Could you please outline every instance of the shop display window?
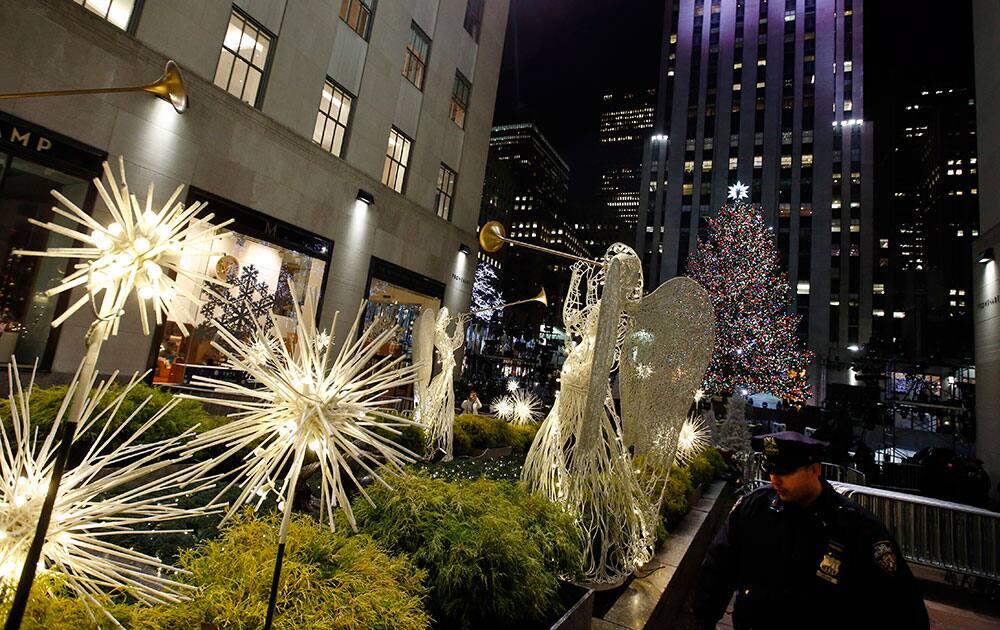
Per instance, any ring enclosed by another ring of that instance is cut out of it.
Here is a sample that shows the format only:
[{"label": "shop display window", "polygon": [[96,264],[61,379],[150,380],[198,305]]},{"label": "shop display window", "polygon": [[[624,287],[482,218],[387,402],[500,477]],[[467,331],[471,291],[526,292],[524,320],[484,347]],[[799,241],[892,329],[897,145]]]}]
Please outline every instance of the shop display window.
[{"label": "shop display window", "polygon": [[[233,230],[214,243],[210,254],[188,255],[180,262],[184,267],[224,281],[230,286],[208,290],[193,280],[183,277],[180,287],[205,301],[201,306],[187,305],[181,311],[190,334],[184,337],[176,321],[165,322],[156,353],[153,382],[158,384],[190,385],[195,375],[239,381],[244,378],[243,373],[227,367],[227,358],[211,345],[218,335],[214,321],[238,338],[248,338],[255,334],[258,322],[267,328],[277,327],[280,337],[292,348],[295,341],[295,314],[289,282],[301,308],[308,290],[322,291],[329,263],[329,246],[322,246],[311,253],[260,237],[240,232],[241,223],[238,218],[231,226]],[[219,204],[210,202],[206,211],[214,211]],[[222,215],[230,214],[223,208]]]}]

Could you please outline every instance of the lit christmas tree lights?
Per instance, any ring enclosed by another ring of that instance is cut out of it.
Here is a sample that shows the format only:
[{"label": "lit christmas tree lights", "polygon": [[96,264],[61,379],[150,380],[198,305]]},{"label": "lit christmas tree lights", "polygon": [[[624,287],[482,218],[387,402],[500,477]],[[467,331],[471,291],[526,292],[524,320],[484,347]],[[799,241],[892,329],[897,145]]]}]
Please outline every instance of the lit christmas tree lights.
[{"label": "lit christmas tree lights", "polygon": [[745,388],[751,392],[768,392],[790,401],[804,401],[812,395],[806,382],[806,368],[813,354],[801,346],[796,333],[799,316],[787,313],[791,293],[787,278],[780,270],[773,230],[766,225],[760,212],[745,200],[745,190],[730,190],[730,197],[733,202],[722,207],[715,218],[708,218],[708,239],[699,241],[697,250],[688,260],[687,275],[701,283],[709,293],[716,315],[715,350],[702,387],[708,392],[731,394],[739,388]]}]

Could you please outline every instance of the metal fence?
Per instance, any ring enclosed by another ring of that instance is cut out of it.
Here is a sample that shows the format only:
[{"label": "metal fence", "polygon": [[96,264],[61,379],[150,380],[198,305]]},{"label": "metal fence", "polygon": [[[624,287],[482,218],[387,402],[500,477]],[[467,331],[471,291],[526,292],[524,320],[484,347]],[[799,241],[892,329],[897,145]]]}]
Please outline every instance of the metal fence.
[{"label": "metal fence", "polygon": [[1000,579],[1000,513],[935,499],[881,489],[834,482],[834,488],[875,515],[895,537],[903,554],[909,562],[933,567],[967,575],[995,580]]}]

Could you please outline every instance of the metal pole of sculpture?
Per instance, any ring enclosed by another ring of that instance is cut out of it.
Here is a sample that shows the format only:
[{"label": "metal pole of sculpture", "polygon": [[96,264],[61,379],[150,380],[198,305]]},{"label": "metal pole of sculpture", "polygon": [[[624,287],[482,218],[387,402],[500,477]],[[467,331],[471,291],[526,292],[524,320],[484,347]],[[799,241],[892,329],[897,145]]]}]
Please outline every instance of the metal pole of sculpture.
[{"label": "metal pole of sculpture", "polygon": [[380,429],[398,436],[400,428],[416,423],[381,410],[399,400],[387,397],[394,388],[413,384],[422,365],[400,366],[405,357],[377,358],[378,349],[398,333],[398,327],[369,326],[361,336],[356,335],[363,315],[363,303],[340,351],[334,356],[332,335],[315,327],[317,291],[308,291],[301,309],[292,282],[288,282],[296,317],[294,349],[286,348],[274,315],[267,331],[257,323],[255,339],[242,340],[216,323],[221,340],[211,344],[228,358],[235,368],[245,372],[262,387],[252,388],[218,379],[196,376],[193,382],[211,387],[224,397],[186,396],[236,409],[229,423],[201,434],[188,445],[192,453],[221,446],[226,450],[203,467],[208,468],[244,450],[249,451],[230,484],[219,493],[219,497],[239,482],[240,491],[222,521],[230,519],[243,505],[254,504],[256,510],[273,491],[278,496],[282,518],[265,628],[272,627],[294,495],[304,459],[311,451],[318,459],[321,482],[320,514],[334,527],[334,509],[340,507],[353,530],[357,527],[347,494],[345,475],[367,501],[371,500],[349,465],[353,463],[369,474],[375,482],[389,487],[382,474],[401,471],[403,464],[414,462],[418,456],[381,433]]},{"label": "metal pole of sculpture", "polygon": [[[55,287],[45,292],[50,296],[81,286],[86,289],[84,294],[51,323],[54,328],[89,303],[96,316],[85,337],[86,350],[79,376],[80,383],[88,384],[93,381],[102,344],[109,336],[117,334],[126,301],[134,291],[140,302],[139,312],[144,334],[150,331],[148,309],[150,302],[157,326],[166,316],[180,323],[174,301],[178,295],[195,303],[201,301],[178,284],[177,279],[185,277],[204,282],[214,282],[209,276],[183,268],[180,264],[182,253],[196,253],[222,235],[218,230],[232,221],[212,225],[213,214],[195,219],[205,203],[196,203],[186,207],[176,201],[184,187],[179,185],[158,212],[153,209],[153,183],[149,185],[144,204],[129,189],[125,178],[124,159],[119,158],[120,188],[107,161],[103,166],[108,188],[97,178],[92,181],[113,219],[109,225],[102,225],[55,189],[51,194],[66,207],[52,206],[54,214],[79,224],[80,228],[70,228],[53,222],[43,223],[29,219],[34,225],[84,243],[84,247],[51,248],[45,251],[16,250],[14,254],[79,259],[84,260]],[[28,551],[4,630],[18,630],[24,614],[61,481],[84,405],[91,390],[80,386],[74,393],[67,421],[60,436],[46,496],[40,511],[34,538]],[[99,308],[96,297],[102,294]],[[179,323],[182,333],[187,329]],[[173,278],[166,271],[175,272]]]}]

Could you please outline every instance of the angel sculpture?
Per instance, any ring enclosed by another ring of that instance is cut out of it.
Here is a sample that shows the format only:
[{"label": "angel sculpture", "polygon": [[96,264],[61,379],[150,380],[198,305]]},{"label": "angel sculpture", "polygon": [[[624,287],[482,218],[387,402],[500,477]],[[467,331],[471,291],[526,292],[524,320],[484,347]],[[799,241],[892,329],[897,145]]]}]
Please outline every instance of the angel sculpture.
[{"label": "angel sculpture", "polygon": [[[581,261],[574,264],[563,312],[569,353],[562,368],[559,393],[529,452],[522,475],[531,488],[565,507],[585,532],[585,578],[596,583],[617,582],[650,559],[664,483],[677,451],[677,441],[692,395],[701,382],[713,345],[713,313],[706,292],[695,282],[686,278],[672,279],[644,298],[641,262],[632,249],[619,243],[612,246],[599,262]],[[616,412],[608,379],[617,368],[621,382],[622,414]]]},{"label": "angel sculpture", "polygon": [[[437,351],[440,371],[435,375],[424,392],[419,407],[419,420],[428,430],[428,442],[433,449],[438,449],[444,452],[443,461],[450,461],[453,457],[453,431],[455,415],[455,399],[453,382],[454,370],[456,366],[454,352],[464,344],[465,315],[451,316],[447,307],[442,307],[437,314],[434,330],[434,347]],[[452,326],[452,333],[447,332]]]}]

